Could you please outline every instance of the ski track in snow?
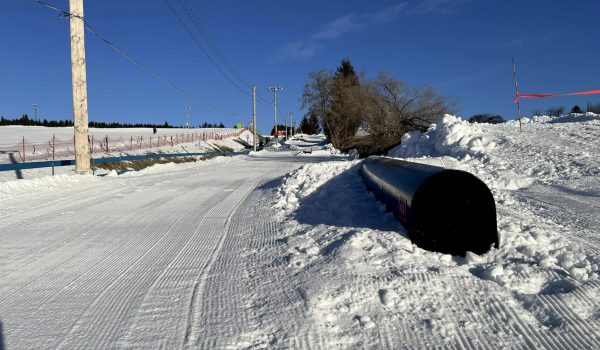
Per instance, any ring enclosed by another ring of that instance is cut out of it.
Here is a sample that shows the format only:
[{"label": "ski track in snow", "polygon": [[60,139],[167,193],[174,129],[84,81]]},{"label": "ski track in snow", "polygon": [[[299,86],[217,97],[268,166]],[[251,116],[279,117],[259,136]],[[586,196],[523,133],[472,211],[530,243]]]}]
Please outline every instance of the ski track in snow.
[{"label": "ski track in snow", "polygon": [[[139,176],[97,179],[91,178],[81,186],[59,193],[50,189],[37,195],[14,196],[1,204],[12,213],[0,222],[3,237],[1,261],[3,273],[0,277],[0,311],[7,348],[196,348],[203,339],[200,335],[207,326],[203,311],[205,288],[209,275],[230,235],[238,232],[250,208],[269,205],[244,200],[259,183],[280,176],[302,163],[256,160],[240,157],[227,163],[214,162],[210,170],[200,167],[174,172]],[[261,216],[259,225],[268,226],[269,217]],[[230,229],[232,220],[238,224]],[[245,211],[236,210],[242,204]]]}]

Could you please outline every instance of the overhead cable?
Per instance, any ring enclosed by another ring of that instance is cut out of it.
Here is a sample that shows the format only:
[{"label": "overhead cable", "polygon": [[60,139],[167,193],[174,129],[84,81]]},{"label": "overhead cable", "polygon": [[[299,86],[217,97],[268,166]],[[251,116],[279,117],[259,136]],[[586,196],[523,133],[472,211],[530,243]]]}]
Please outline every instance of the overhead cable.
[{"label": "overhead cable", "polygon": [[210,109],[232,116],[239,116],[239,114],[230,112],[215,106],[193,95],[184,89],[176,85],[169,80],[163,77],[127,53],[121,48],[107,39],[91,27],[83,17],[69,13],[54,6],[39,0],[31,0],[37,3],[58,12],[61,18],[67,18],[74,17],[82,20],[86,29],[115,51],[157,79],[168,85],[180,93]]}]

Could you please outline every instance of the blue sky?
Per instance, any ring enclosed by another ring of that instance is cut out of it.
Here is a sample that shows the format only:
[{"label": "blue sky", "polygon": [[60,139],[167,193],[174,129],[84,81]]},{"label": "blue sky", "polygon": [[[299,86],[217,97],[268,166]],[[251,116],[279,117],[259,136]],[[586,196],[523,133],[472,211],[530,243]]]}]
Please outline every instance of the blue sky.
[{"label": "blue sky", "polygon": [[[258,94],[267,104],[258,104],[258,126],[266,132],[273,124],[272,96],[266,87],[274,83],[286,89],[278,94],[278,118],[290,111],[301,117],[300,98],[308,72],[321,69],[334,70],[342,59],[348,56],[357,70],[373,76],[382,71],[413,86],[430,85],[456,101],[460,116],[469,117],[477,113],[497,113],[511,119],[515,117],[511,56],[517,59],[520,90],[525,93],[564,92],[600,89],[600,31],[597,24],[600,3],[596,0],[567,1],[465,0],[406,0],[337,1],[307,0],[205,1],[187,0],[201,24],[244,82],[257,85]],[[164,0],[84,0],[86,21],[96,30],[154,71],[196,97],[236,116],[212,110],[181,94],[125,59],[91,34],[86,31],[89,107],[90,120],[102,121],[141,122],[184,124],[185,106],[191,106],[191,124],[223,121],[228,127],[251,117],[251,99],[232,84],[215,68],[174,16]],[[13,118],[30,112],[33,102],[39,105],[38,117],[51,119],[72,118],[68,20],[59,18],[56,13],[29,0],[4,0],[0,17],[0,115]],[[527,100],[521,104],[525,115],[534,109],[560,105],[569,109],[576,104],[584,107],[588,101],[600,103],[600,95]],[[187,17],[179,0],[169,0],[206,49],[211,49]],[[68,10],[68,0],[44,0],[60,8]],[[250,91],[230,72],[230,77],[245,91]]]}]

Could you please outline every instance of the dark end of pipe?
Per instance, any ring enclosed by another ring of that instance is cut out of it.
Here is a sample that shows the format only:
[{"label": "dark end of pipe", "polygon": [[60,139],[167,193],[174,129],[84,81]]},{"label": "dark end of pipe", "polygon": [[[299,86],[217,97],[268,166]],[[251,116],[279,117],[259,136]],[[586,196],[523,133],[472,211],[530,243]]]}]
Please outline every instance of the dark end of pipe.
[{"label": "dark end of pipe", "polygon": [[495,201],[488,187],[480,180],[470,173],[454,170],[445,170],[429,177],[420,185],[413,198],[411,212],[411,218],[408,229],[411,240],[418,246],[424,249],[454,255],[465,256],[468,250],[476,254],[486,253],[493,246],[498,248],[499,240],[497,230]]}]

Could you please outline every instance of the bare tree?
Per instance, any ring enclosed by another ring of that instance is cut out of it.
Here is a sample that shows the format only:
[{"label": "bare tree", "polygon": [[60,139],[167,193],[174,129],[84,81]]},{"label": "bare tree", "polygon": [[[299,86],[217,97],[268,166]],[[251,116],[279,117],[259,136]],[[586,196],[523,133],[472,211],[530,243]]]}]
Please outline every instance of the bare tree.
[{"label": "bare tree", "polygon": [[336,148],[344,149],[353,139],[363,120],[362,105],[362,94],[359,78],[356,74],[349,60],[345,59],[334,74],[324,71],[313,72],[309,74],[309,81],[305,86],[302,101],[302,108],[308,107],[309,113],[319,116],[324,132]]},{"label": "bare tree", "polygon": [[328,72],[321,70],[322,71],[310,72],[309,75],[309,80],[305,85],[302,98],[302,108],[308,108],[309,113],[316,115],[321,121],[324,130],[329,130],[331,126],[331,122],[327,116],[331,113],[332,99],[332,93],[331,93],[333,81],[332,75]]},{"label": "bare tree", "polygon": [[378,153],[386,151],[398,143],[402,135],[408,131],[419,130],[424,131],[441,116],[446,113],[454,113],[452,104],[445,98],[437,94],[432,87],[418,88],[409,87],[403,82],[392,78],[381,72],[375,80],[368,83],[363,90],[363,112],[365,117],[363,126],[370,136],[370,153],[374,152]]},{"label": "bare tree", "polygon": [[[408,87],[404,82],[392,78],[382,73],[374,80],[356,76],[348,60],[344,60],[335,74],[323,71],[309,73],[309,80],[304,89],[302,100],[302,108],[308,108],[310,114],[318,116],[324,132],[336,148],[343,150],[358,148],[361,155],[382,153],[399,143],[403,133],[414,130],[425,130],[443,114],[453,112],[452,104],[445,98],[439,95],[431,87],[419,88]],[[369,136],[357,136],[357,130],[361,127],[367,132]]]}]

